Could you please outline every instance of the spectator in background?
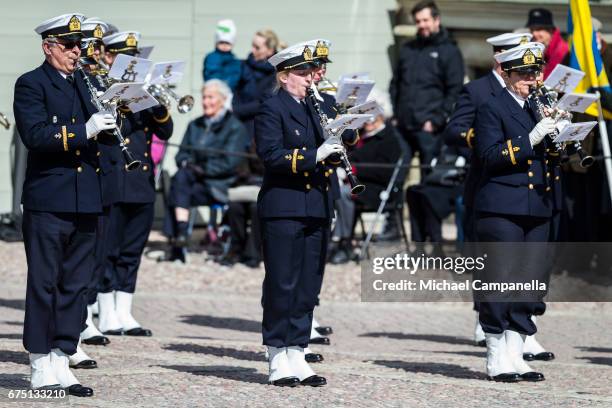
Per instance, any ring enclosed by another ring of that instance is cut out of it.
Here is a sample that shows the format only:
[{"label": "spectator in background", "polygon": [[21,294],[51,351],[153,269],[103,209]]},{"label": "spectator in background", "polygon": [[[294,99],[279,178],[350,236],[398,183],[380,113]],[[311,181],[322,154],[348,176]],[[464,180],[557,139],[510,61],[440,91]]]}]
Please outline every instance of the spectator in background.
[{"label": "spectator in background", "polygon": [[[336,204],[337,216],[328,255],[329,262],[333,264],[339,264],[348,262],[353,252],[352,243],[355,221],[355,204],[361,209],[373,210],[377,208],[381,202],[380,193],[386,189],[394,171],[394,167],[361,167],[359,163],[370,163],[395,164],[404,150],[400,143],[401,138],[394,127],[386,122],[387,118],[391,116],[390,104],[383,94],[374,90],[372,94],[377,105],[374,118],[361,129],[361,136],[354,149],[349,152],[349,160],[360,182],[367,187],[362,194],[351,196],[350,187],[346,182],[340,185],[341,195]],[[337,173],[343,182],[346,176],[342,168],[338,168]]]},{"label": "spectator in background", "polygon": [[390,86],[390,93],[398,128],[413,150],[419,151],[421,164],[429,164],[439,150],[441,143],[438,136],[444,129],[447,120],[451,113],[463,84],[464,70],[461,52],[445,28],[441,26],[440,12],[434,1],[419,1],[410,12],[417,27],[417,38],[401,46],[399,59]]},{"label": "spectator in background", "polygon": [[542,8],[537,8],[529,11],[528,20],[526,26],[534,37],[532,41],[541,43],[545,45],[544,60],[546,63],[543,70],[545,80],[557,65],[562,62],[568,53],[569,49],[567,44],[561,36],[560,30],[554,25],[552,11]]},{"label": "spectator in background", "polygon": [[236,36],[236,27],[232,20],[226,19],[218,22],[215,33],[215,50],[205,56],[203,67],[203,79],[205,82],[211,79],[219,79],[226,82],[233,92],[235,90],[240,78],[241,68],[241,61],[235,57],[232,51]]},{"label": "spectator in background", "polygon": [[247,59],[242,62],[241,73],[234,100],[233,101],[233,110],[235,115],[242,121],[251,137],[254,137],[254,119],[259,109],[261,101],[271,94],[275,85],[275,68],[266,60],[276,53],[279,45],[279,40],[276,34],[271,30],[259,30],[254,36],[252,42],[252,50]]},{"label": "spectator in background", "polygon": [[236,180],[236,171],[244,159],[240,156],[202,150],[207,149],[222,150],[232,152],[245,152],[249,140],[245,128],[230,110],[229,102],[232,98],[231,91],[226,83],[217,79],[206,81],[202,90],[202,104],[204,115],[190,122],[181,143],[181,147],[175,158],[178,169],[172,180],[168,200],[168,206],[164,223],[164,234],[171,240],[172,249],[168,260],[177,260],[186,261],[182,248],[188,245],[188,225],[190,208],[195,205],[209,205],[228,202],[228,189]]}]

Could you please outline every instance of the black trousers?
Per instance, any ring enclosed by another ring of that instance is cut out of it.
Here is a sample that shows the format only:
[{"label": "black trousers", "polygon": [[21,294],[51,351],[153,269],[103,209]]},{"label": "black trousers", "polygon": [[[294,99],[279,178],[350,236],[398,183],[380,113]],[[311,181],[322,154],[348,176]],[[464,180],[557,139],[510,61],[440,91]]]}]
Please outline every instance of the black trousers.
[{"label": "black trousers", "polygon": [[105,269],[105,275],[100,292],[107,293],[114,290],[131,293],[135,292],[138,271],[144,249],[152,227],[154,215],[154,203],[117,203],[112,205],[110,216],[110,224],[108,232],[108,252]]},{"label": "black trousers", "polygon": [[[439,134],[426,132],[421,130],[415,131],[408,130],[401,127],[397,128],[401,131],[402,135],[410,147],[410,157],[406,163],[410,163],[413,153],[418,151],[421,165],[429,166],[434,157],[438,156],[441,146],[441,138]],[[430,172],[431,170],[427,168],[421,168],[421,175],[422,178]]]},{"label": "black trousers", "polygon": [[[483,243],[508,242],[547,242],[549,238],[550,218],[525,216],[519,216],[485,213],[476,213],[476,228],[479,241]],[[531,319],[531,315],[540,315],[544,313],[546,307],[544,302],[482,302],[478,302],[480,322],[484,331],[488,333],[502,333],[506,330],[516,331],[523,334],[531,335],[538,331]],[[502,257],[506,263],[503,267],[511,267],[518,262],[527,260],[531,263],[537,265],[538,259],[547,255],[539,253],[527,253],[523,252],[518,256],[508,254]],[[527,245],[524,249],[529,252],[529,248]]]},{"label": "black trousers", "polygon": [[263,344],[274,347],[307,346],[310,338],[313,312],[321,286],[330,231],[330,220],[319,218],[262,218],[263,248],[265,275],[263,286],[263,321],[262,326]]},{"label": "black trousers", "polygon": [[426,195],[414,189],[409,188],[406,193],[406,198],[410,214],[411,235],[413,242],[425,242],[429,236],[431,242],[442,242],[442,223],[432,208]]},{"label": "black trousers", "polygon": [[103,208],[103,213],[98,216],[97,225],[97,229],[95,251],[95,262],[92,280],[88,286],[87,304],[91,305],[95,303],[97,299],[97,295],[102,286],[105,275],[105,269],[108,250],[108,231],[110,223],[110,214],[111,206],[107,206]]},{"label": "black trousers", "polygon": [[[261,230],[259,218],[257,214],[257,202],[230,202],[227,214],[227,218],[231,233],[231,251],[240,254],[244,254],[245,258],[258,261],[261,261]],[[247,227],[250,220],[250,234],[248,233]]]},{"label": "black trousers", "polygon": [[49,353],[52,348],[58,348],[68,355],[75,354],[81,330],[86,320],[87,289],[92,280],[94,265],[94,252],[98,214],[56,213],[24,210],[23,223],[24,242],[28,267],[26,301],[23,341],[24,347],[31,353]]},{"label": "black trousers", "polygon": [[202,205],[211,205],[219,201],[215,199],[212,193],[206,184],[189,168],[179,168],[172,179],[168,199],[168,205],[164,219],[163,230],[164,234],[168,237],[175,237],[177,234],[177,223],[174,211],[176,207],[189,209],[193,206]]}]

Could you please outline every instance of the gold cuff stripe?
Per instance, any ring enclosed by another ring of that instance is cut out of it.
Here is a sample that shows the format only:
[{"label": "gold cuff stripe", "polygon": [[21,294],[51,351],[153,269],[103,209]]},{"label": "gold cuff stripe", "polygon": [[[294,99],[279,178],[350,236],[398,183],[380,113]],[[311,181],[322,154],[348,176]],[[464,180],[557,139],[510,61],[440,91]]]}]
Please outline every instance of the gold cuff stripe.
[{"label": "gold cuff stripe", "polygon": [[511,141],[512,140],[507,140],[508,151],[509,153],[510,159],[513,165],[515,165],[517,164],[516,159],[514,153],[513,147]]},{"label": "gold cuff stripe", "polygon": [[153,118],[157,123],[164,123],[168,121],[170,117],[170,113],[169,110],[163,118],[156,118],[154,115]]},{"label": "gold cuff stripe", "polygon": [[473,148],[472,139],[474,136],[474,128],[470,128],[467,133],[466,138],[466,142],[469,148]]},{"label": "gold cuff stripe", "polygon": [[294,149],[293,152],[292,157],[292,161],[291,165],[292,171],[294,174],[297,174],[297,156],[299,149]]},{"label": "gold cuff stripe", "polygon": [[68,151],[68,139],[67,130],[66,126],[62,126],[62,135],[63,145],[64,151]]}]

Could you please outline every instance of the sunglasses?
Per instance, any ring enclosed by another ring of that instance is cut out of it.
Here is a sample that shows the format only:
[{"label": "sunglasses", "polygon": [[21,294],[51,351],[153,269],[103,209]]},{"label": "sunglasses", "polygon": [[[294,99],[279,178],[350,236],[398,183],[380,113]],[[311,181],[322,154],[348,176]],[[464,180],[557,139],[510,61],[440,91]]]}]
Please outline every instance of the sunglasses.
[{"label": "sunglasses", "polygon": [[535,71],[525,72],[517,71],[518,75],[522,78],[528,78],[532,76],[534,76],[536,77],[540,75],[541,71]]},{"label": "sunglasses", "polygon": [[81,47],[81,41],[79,40],[76,40],[72,41],[49,41],[49,43],[59,45],[62,51],[64,51],[69,50],[69,51],[74,49],[76,47],[80,49]]}]

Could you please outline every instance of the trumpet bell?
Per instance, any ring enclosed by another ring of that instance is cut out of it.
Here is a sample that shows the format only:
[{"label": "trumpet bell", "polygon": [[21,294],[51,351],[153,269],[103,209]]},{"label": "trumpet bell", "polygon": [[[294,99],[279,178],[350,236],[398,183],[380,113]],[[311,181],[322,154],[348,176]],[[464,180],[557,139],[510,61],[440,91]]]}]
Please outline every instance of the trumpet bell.
[{"label": "trumpet bell", "polygon": [[10,122],[7,117],[7,116],[2,113],[0,113],[0,125],[4,127],[4,128],[8,130],[10,127]]},{"label": "trumpet bell", "polygon": [[186,113],[192,110],[194,103],[194,98],[190,95],[185,95],[179,99],[177,106],[178,111],[181,113]]}]

